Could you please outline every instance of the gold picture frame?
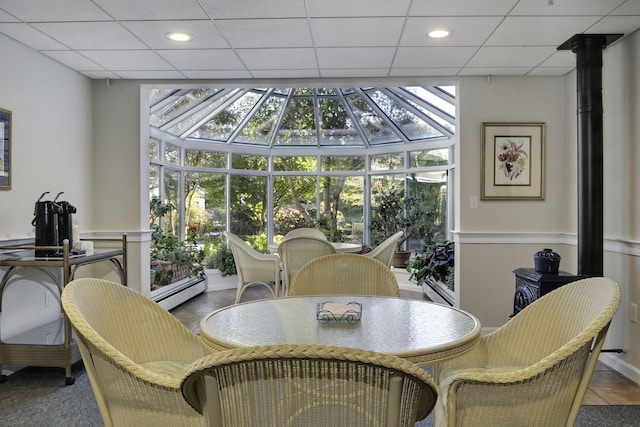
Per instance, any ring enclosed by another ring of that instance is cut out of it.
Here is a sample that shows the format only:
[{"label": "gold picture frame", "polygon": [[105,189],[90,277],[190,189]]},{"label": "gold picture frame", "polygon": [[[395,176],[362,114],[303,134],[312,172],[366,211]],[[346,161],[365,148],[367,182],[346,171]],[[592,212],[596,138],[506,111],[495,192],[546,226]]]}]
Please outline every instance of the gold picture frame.
[{"label": "gold picture frame", "polygon": [[0,108],[0,190],[11,190],[11,160],[12,142],[11,137],[12,125],[11,121],[12,117],[12,113],[11,111]]},{"label": "gold picture frame", "polygon": [[545,123],[515,123],[483,122],[482,127],[482,155],[481,200],[544,200],[544,160],[546,129]]}]

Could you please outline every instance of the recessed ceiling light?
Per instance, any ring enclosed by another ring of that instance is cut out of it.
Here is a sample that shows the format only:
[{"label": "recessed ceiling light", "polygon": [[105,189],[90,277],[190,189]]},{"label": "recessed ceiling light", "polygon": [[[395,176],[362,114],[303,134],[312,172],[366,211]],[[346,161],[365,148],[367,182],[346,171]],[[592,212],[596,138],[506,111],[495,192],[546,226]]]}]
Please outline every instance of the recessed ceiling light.
[{"label": "recessed ceiling light", "polygon": [[451,31],[450,30],[442,29],[439,29],[428,32],[427,35],[430,38],[443,38],[447,37],[451,35]]},{"label": "recessed ceiling light", "polygon": [[193,36],[187,33],[174,32],[170,32],[166,34],[167,38],[173,41],[184,42],[190,41],[193,40]]}]

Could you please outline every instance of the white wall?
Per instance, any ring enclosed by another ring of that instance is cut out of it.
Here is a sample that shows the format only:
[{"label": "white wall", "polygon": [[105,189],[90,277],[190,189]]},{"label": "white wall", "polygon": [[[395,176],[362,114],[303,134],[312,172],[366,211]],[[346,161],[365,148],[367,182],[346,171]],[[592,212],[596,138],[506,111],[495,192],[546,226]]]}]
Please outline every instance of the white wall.
[{"label": "white wall", "polygon": [[[459,97],[460,109],[459,152],[460,157],[456,167],[459,185],[456,191],[459,220],[455,225],[458,240],[456,301],[460,307],[477,315],[485,328],[498,327],[508,320],[513,311],[513,298],[515,286],[514,268],[533,266],[533,254],[545,247],[552,247],[565,259],[565,247],[549,241],[561,235],[565,229],[567,204],[571,203],[564,196],[566,190],[563,172],[566,159],[564,135],[565,118],[564,79],[560,77],[505,77],[493,76],[489,78],[465,78],[460,81]],[[470,209],[470,198],[481,195],[482,122],[542,122],[546,124],[545,176],[546,184],[544,201],[480,201],[477,209]],[[563,262],[561,268],[568,264]]]},{"label": "white wall", "polygon": [[0,107],[13,111],[12,150],[12,190],[0,192],[0,239],[34,236],[31,224],[35,202],[44,191],[50,191],[54,197],[60,190],[66,193],[59,199],[68,201],[78,208],[77,218],[82,228],[90,229],[92,225],[92,151],[91,89],[89,79],[0,34],[0,49],[3,59],[0,69]]},{"label": "white wall", "polygon": [[630,303],[640,304],[640,148],[640,87],[638,83],[640,72],[640,31],[636,33],[605,50],[603,57],[604,151],[604,177],[605,209],[604,213],[605,255],[604,274],[618,280],[623,290],[623,301],[610,334],[610,338],[618,346],[625,349],[626,353],[608,355],[608,362],[618,363],[621,371],[640,383],[640,326],[629,319]]},{"label": "white wall", "polygon": [[[44,200],[49,200],[62,190],[66,193],[59,198],[68,201],[78,209],[77,217],[81,231],[92,228],[93,210],[92,197],[93,163],[91,87],[89,79],[0,34],[0,49],[3,59],[0,69],[0,107],[12,111],[12,151],[11,156],[12,190],[0,191],[0,240],[34,236],[32,221],[35,202],[45,190],[52,192]],[[43,277],[42,273],[30,273],[22,280],[12,280],[4,293],[0,318],[0,332],[4,339],[59,316],[60,308],[55,301],[45,308],[45,290],[39,283]]]}]

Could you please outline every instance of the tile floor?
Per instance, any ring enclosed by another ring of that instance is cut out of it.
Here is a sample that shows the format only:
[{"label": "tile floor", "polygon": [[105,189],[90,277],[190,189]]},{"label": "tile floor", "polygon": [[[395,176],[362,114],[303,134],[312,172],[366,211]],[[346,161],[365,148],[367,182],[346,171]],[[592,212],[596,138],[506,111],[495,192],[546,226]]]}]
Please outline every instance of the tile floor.
[{"label": "tile floor", "polygon": [[[596,367],[588,390],[583,403],[585,405],[640,405],[640,385],[634,383],[600,362]],[[233,304],[235,300],[235,289],[203,293],[173,309],[171,312],[191,330],[198,333],[200,320],[207,314],[217,309]],[[269,292],[264,288],[254,287],[246,289],[241,302],[270,297]],[[424,298],[423,292],[414,292],[401,290],[401,298]]]}]

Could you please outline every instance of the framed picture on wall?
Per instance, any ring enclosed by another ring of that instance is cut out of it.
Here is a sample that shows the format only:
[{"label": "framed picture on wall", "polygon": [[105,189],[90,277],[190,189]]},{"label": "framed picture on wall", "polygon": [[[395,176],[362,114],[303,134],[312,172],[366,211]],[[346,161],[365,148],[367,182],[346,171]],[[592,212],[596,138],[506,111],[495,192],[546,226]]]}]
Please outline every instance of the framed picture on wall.
[{"label": "framed picture on wall", "polygon": [[481,200],[544,200],[544,158],[545,136],[545,123],[502,123],[484,122],[482,126],[482,153]]},{"label": "framed picture on wall", "polygon": [[11,189],[11,142],[11,111],[0,108],[0,190],[7,190]]}]

